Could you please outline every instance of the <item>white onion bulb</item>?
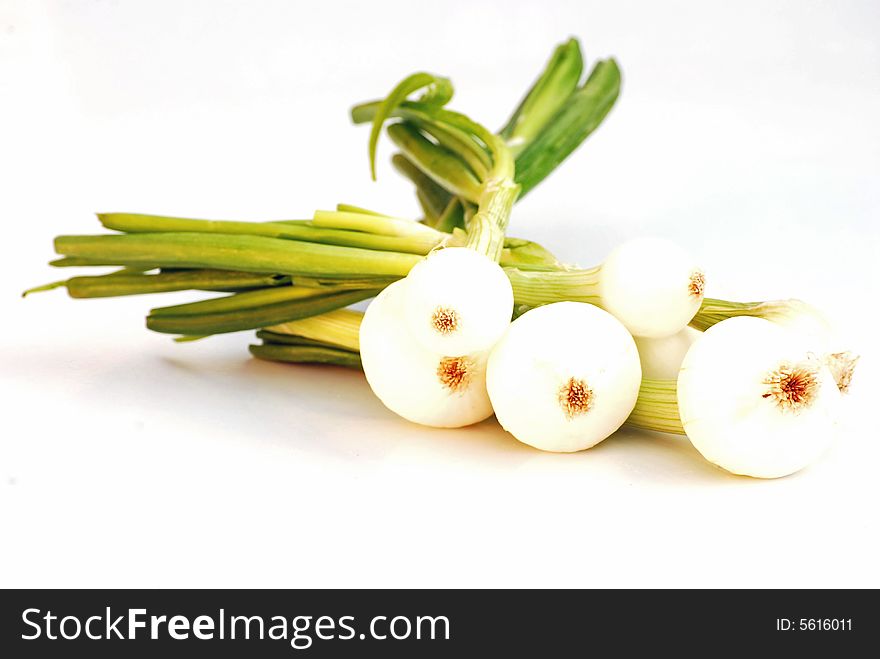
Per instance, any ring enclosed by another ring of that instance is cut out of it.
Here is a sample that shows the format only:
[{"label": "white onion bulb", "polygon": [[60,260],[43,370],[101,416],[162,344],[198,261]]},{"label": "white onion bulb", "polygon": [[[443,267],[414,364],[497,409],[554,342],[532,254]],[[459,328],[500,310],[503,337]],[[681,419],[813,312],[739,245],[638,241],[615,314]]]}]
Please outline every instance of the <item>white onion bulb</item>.
[{"label": "white onion bulb", "polygon": [[460,427],[479,422],[491,416],[492,409],[486,389],[485,372],[488,352],[452,357],[426,350],[410,335],[403,316],[406,286],[409,280],[405,279],[388,286],[367,308],[360,326],[359,339],[362,364],[369,385],[383,404],[398,415],[418,424],[437,427]]},{"label": "white onion bulb", "polygon": [[620,320],[633,335],[649,337],[669,336],[683,329],[691,320],[699,309],[702,301],[705,278],[702,271],[685,251],[671,242],[655,238],[640,238],[625,242],[612,251],[602,265],[599,276],[599,290],[603,307]]},{"label": "white onion bulb", "polygon": [[491,353],[487,369],[487,384],[491,401],[500,424],[520,441],[545,451],[570,452],[593,447],[620,427],[633,409],[641,380],[638,352],[632,338],[620,322],[606,312],[590,304],[574,302],[558,302],[530,310],[512,323],[504,336]]},{"label": "white onion bulb", "polygon": [[679,412],[684,429],[694,445],[706,459],[736,474],[767,478],[781,477],[796,472],[817,459],[828,447],[833,439],[840,395],[832,375],[817,355],[795,335],[775,323],[756,317],[734,317],[712,326],[693,344],[684,359],[677,383]]},{"label": "white onion bulb", "polygon": [[403,311],[409,330],[418,342],[430,351],[450,356],[466,355],[491,349],[509,325],[513,310],[513,291],[509,280],[502,269],[496,262],[472,249],[463,247],[451,247],[433,251],[413,268],[408,275]]},{"label": "white onion bulb", "polygon": [[634,337],[639,352],[643,378],[658,380],[675,380],[678,376],[679,370],[684,357],[692,344],[702,333],[692,327],[687,327],[670,336],[657,338],[643,337]]},{"label": "white onion bulb", "polygon": [[848,394],[859,356],[847,349],[850,344],[841,334],[836,325],[827,315],[815,307],[801,300],[791,299],[778,302],[765,303],[767,308],[762,317],[777,323],[796,335],[822,358],[834,377],[841,392]]}]

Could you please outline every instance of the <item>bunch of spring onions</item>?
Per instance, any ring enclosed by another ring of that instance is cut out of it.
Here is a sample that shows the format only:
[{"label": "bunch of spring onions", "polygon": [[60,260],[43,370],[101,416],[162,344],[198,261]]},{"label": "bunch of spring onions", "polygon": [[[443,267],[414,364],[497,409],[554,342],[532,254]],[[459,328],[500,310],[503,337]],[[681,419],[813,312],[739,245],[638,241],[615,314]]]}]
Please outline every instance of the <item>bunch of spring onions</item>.
[{"label": "bunch of spring onions", "polygon": [[[643,237],[616,247],[599,266],[583,268],[560,263],[550,251],[528,240],[505,236],[515,202],[536,187],[598,127],[617,100],[621,76],[614,60],[598,61],[586,77],[579,44],[572,39],[559,47],[503,128],[496,133],[447,107],[454,92],[450,80],[422,72],[408,76],[383,99],[353,107],[353,121],[371,124],[369,160],[374,179],[376,147],[384,126],[399,152],[392,157],[395,168],[413,183],[423,216],[417,223],[344,203],[305,219],[258,222],[216,221],[122,213],[98,214],[101,225],[115,233],[56,237],[57,267],[115,267],[109,274],[78,276],[28,291],[65,287],[72,297],[102,297],[189,290],[221,293],[198,301],[151,310],[146,327],[188,341],[221,333],[256,330],[261,343],[250,348],[257,358],[294,363],[324,363],[362,369],[372,390],[388,409],[415,424],[459,428],[494,416],[513,437],[544,451],[571,452],[593,447],[624,425],[686,435],[708,460],[734,473],[760,477],[780,477],[805,467],[827,448],[839,415],[839,401],[850,385],[857,358],[836,343],[821,313],[797,300],[745,303],[704,298],[706,276],[690,255],[668,241]],[[364,314],[348,307],[374,297]]]}]

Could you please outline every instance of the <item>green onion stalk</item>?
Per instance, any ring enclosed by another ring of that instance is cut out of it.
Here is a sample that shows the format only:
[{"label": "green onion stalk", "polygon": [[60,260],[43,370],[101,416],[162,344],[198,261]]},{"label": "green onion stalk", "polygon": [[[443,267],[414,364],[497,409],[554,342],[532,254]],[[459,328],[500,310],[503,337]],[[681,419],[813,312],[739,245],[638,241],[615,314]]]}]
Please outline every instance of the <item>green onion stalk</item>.
[{"label": "green onion stalk", "polygon": [[783,324],[802,318],[813,318],[819,325],[828,323],[815,307],[797,299],[792,299],[750,302],[739,302],[705,297],[698,313],[690,324],[693,328],[703,331],[724,320],[735,317],[746,316],[762,318]]},{"label": "green onion stalk", "polygon": [[[433,172],[443,181],[443,173],[447,174],[446,181],[471,203],[476,204],[476,210],[466,223],[467,237],[465,245],[498,262],[504,245],[504,236],[513,206],[520,189],[514,180],[515,162],[512,153],[503,139],[462,114],[446,109],[445,104],[452,98],[452,86],[449,80],[426,73],[415,73],[401,81],[373,111],[369,150],[371,172],[375,180],[375,163],[378,140],[385,122],[405,103],[408,96],[420,90],[424,90],[419,100],[418,121],[413,124],[395,123],[388,128],[389,135],[396,140],[411,140],[410,156],[424,172]],[[419,128],[436,140],[436,145],[418,132]],[[448,157],[445,152],[459,154],[460,158]]]},{"label": "green onion stalk", "polygon": [[644,378],[641,383],[636,404],[626,423],[633,427],[673,434],[686,434],[680,418],[677,399],[677,382],[673,380],[657,380]]},{"label": "green onion stalk", "polygon": [[[370,144],[371,169],[375,172],[375,147],[381,127],[389,117],[398,120],[387,128],[393,140],[409,146],[393,162],[418,181],[419,198],[433,221],[416,223],[342,203],[333,211],[317,211],[311,218],[260,222],[217,221],[127,213],[101,213],[97,219],[114,234],[58,237],[54,246],[61,257],[51,263],[56,267],[117,267],[115,273],[81,276],[30,289],[27,293],[65,287],[73,298],[106,297],[187,290],[229,293],[221,298],[153,309],[147,320],[149,329],[195,338],[304,318],[336,309],[370,297],[406,274],[423,256],[439,246],[470,246],[519,271],[550,271],[560,266],[552,253],[530,241],[503,236],[510,211],[523,184],[530,187],[550,172],[603,118],[618,93],[619,74],[606,91],[600,108],[585,102],[591,82],[577,88],[582,62],[576,40],[560,46],[546,69],[498,136],[445,106],[453,94],[450,81],[424,73],[408,77],[385,100],[356,107],[352,114],[356,121],[373,120]],[[546,152],[540,169],[523,169],[533,172],[524,184],[517,163],[537,144]],[[560,141],[541,136],[562,119],[577,137]],[[406,98],[422,88],[425,92],[414,102]],[[604,68],[617,73],[613,61]]]}]

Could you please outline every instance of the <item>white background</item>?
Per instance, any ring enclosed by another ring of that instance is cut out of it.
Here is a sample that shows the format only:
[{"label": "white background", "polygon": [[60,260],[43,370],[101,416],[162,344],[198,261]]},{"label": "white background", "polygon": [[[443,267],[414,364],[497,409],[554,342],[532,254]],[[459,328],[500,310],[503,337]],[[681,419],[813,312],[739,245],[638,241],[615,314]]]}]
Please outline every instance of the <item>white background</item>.
[{"label": "white background", "polygon": [[824,306],[844,320],[864,358],[859,385],[869,392],[878,304],[878,211],[880,207],[880,4],[873,2],[301,2],[0,2],[0,220],[2,224],[0,362],[0,586],[880,586],[878,518],[878,433],[854,403],[850,427],[824,461],[792,477],[770,482],[732,477],[708,464],[681,438],[624,431],[592,450],[574,455],[543,454],[516,442],[491,421],[460,431],[425,430],[391,416],[355,372],[262,363],[247,358],[248,332],[181,346],[142,328],[145,310],[193,295],[72,302],[61,290],[21,300],[22,289],[60,276],[47,267],[53,235],[99,231],[93,211],[123,210],[230,219],[301,218],[341,200],[410,217],[418,212],[408,186],[389,168],[387,143],[380,152],[379,183],[368,181],[367,129],[349,125],[348,106],[384,94],[402,75],[421,69],[452,76],[458,90],[453,106],[494,127],[500,126],[558,42],[577,34],[589,60],[616,55],[625,77],[621,99],[605,124],[564,166],[516,208],[511,234],[532,237],[568,260],[592,265],[622,238],[646,232],[674,238],[697,254],[709,272],[710,295],[746,299],[798,296]]}]

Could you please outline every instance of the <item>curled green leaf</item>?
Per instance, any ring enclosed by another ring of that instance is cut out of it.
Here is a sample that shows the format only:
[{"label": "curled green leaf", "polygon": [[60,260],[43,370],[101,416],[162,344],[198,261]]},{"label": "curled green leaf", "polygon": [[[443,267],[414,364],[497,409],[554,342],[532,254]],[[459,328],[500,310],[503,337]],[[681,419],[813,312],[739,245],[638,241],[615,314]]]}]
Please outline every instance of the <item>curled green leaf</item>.
[{"label": "curled green leaf", "polygon": [[499,134],[505,139],[516,154],[528,145],[543,129],[577,87],[583,70],[583,59],[578,41],[572,38],[557,47],[543,72],[530,89]]},{"label": "curled green leaf", "polygon": [[369,143],[369,156],[372,179],[376,180],[375,160],[377,144],[383,124],[392,114],[396,108],[406,101],[407,97],[421,89],[426,89],[419,100],[423,105],[441,107],[451,100],[453,93],[453,86],[449,79],[422,72],[418,72],[409,76],[396,85],[389,95],[381,102],[372,120],[372,128]]}]

